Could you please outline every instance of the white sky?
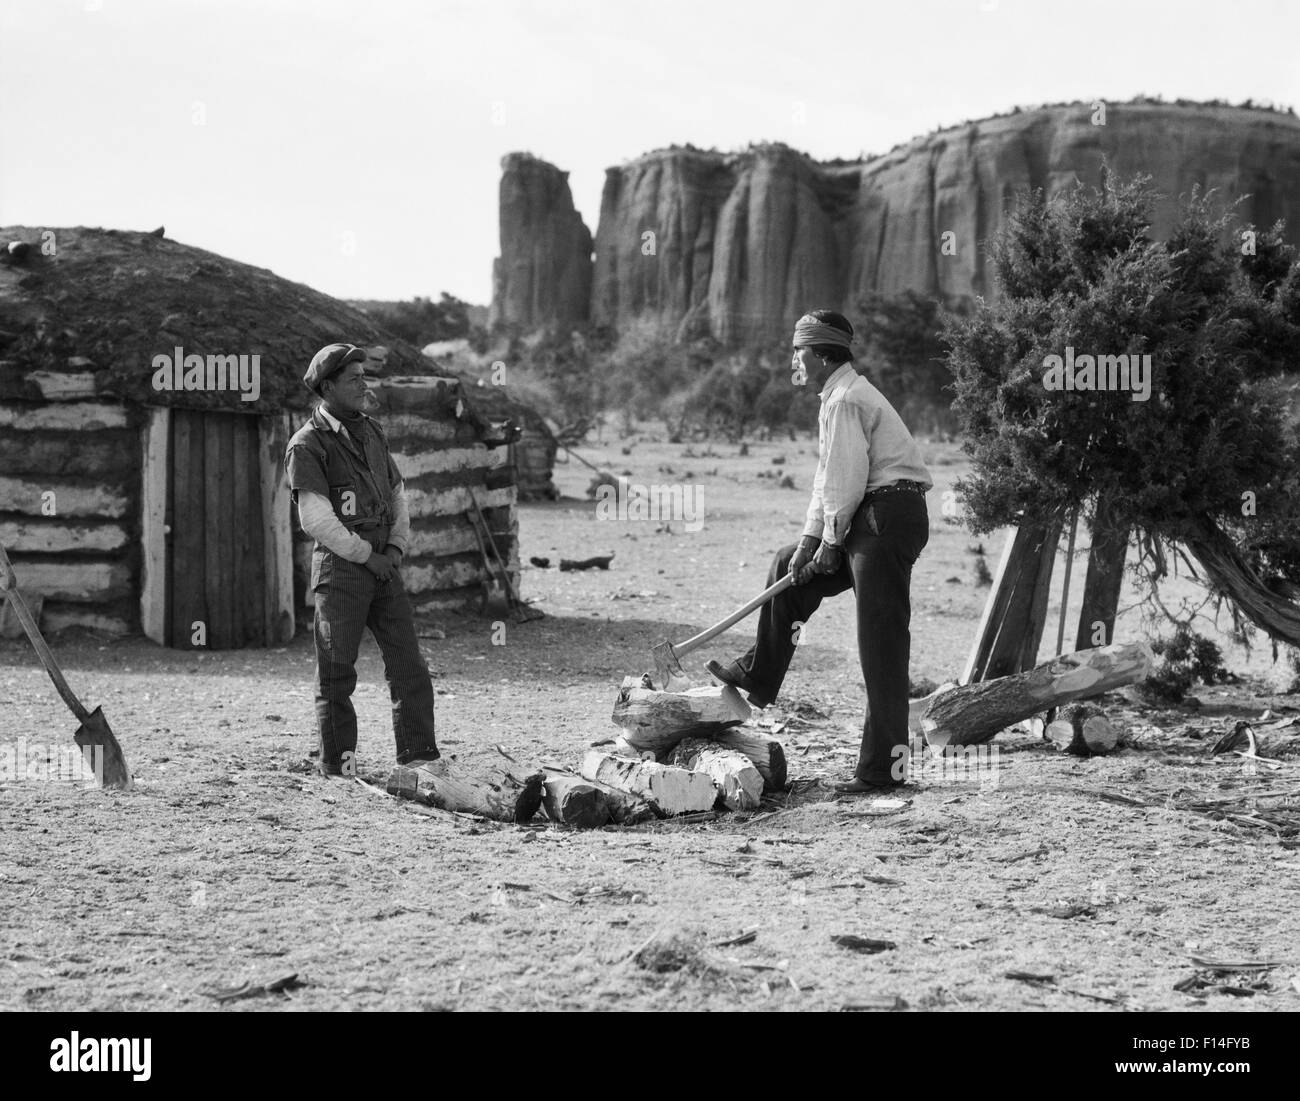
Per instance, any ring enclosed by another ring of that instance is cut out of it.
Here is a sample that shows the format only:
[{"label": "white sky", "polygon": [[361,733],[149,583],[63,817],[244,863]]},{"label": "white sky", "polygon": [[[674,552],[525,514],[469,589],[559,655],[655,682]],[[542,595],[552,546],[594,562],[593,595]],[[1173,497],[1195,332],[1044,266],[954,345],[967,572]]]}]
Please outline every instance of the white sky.
[{"label": "white sky", "polygon": [[1300,104],[1300,6],[1281,0],[916,0],[840,2],[833,0],[658,0],[642,3],[583,0],[265,0],[1,0],[0,10],[0,224],[85,225],[148,230],[165,223],[168,237],[258,265],[340,297],[404,298],[448,292],[486,304],[498,241],[497,202],[501,155],[524,149],[567,170],[578,208],[594,234],[605,168],[669,143],[736,149],[751,141],[780,140],[822,159],[880,151],[934,128],[1032,103],[1101,98],[1114,102],[1139,93]]}]

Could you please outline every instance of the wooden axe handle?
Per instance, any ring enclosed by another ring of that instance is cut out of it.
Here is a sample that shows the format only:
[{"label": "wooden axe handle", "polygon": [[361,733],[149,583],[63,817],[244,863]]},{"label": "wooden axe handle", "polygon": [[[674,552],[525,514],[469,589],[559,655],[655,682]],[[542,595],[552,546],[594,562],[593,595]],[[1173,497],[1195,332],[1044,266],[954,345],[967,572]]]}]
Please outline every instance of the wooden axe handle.
[{"label": "wooden axe handle", "polygon": [[15,575],[4,548],[0,544],[0,591],[4,592],[62,699],[79,721],[85,724],[89,718],[89,714],[68,685],[53,655],[39,630],[37,623],[19,592]]},{"label": "wooden axe handle", "polygon": [[679,659],[719,635],[785,590],[793,584],[793,576],[788,573],[777,582],[770,586],[760,594],[716,624],[683,642],[674,645],[673,650]]}]

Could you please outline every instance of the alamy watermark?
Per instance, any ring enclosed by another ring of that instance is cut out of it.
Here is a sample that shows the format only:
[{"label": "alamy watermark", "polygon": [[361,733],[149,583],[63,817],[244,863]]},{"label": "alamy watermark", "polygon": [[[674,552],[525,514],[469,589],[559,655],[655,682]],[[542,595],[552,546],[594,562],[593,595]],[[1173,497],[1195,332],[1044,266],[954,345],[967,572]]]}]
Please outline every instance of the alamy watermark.
[{"label": "alamy watermark", "polygon": [[102,787],[104,772],[104,747],[100,745],[81,747],[76,745],[37,743],[29,743],[26,738],[21,738],[15,743],[0,743],[0,782],[32,781],[43,782],[89,783]]},{"label": "alamy watermark", "polygon": [[1048,355],[1043,358],[1043,365],[1047,370],[1043,377],[1043,387],[1050,391],[1129,391],[1133,401],[1148,401],[1151,393],[1151,355],[1076,355],[1073,346],[1066,346],[1065,356]]},{"label": "alamy watermark", "polygon": [[617,486],[605,483],[597,487],[595,516],[598,521],[680,523],[686,532],[695,533],[703,528],[703,485],[643,485],[620,479]]},{"label": "alamy watermark", "polygon": [[914,735],[909,745],[895,746],[892,751],[891,779],[900,782],[911,780],[933,783],[977,783],[982,787],[997,787],[999,771],[999,752],[997,746],[981,745],[933,747],[928,745],[918,736]]},{"label": "alamy watermark", "polygon": [[257,401],[260,395],[260,354],[216,355],[185,354],[182,346],[176,346],[171,354],[161,353],[153,357],[152,364],[154,371],[152,382],[154,391],[238,391],[243,401]]}]

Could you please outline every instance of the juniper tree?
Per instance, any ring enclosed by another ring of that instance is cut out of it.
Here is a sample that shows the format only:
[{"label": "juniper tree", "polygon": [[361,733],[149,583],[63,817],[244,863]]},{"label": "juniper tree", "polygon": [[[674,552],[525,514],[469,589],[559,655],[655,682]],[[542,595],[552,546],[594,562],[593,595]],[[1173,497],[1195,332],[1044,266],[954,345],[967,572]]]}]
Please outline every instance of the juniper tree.
[{"label": "juniper tree", "polygon": [[[977,534],[1024,519],[1040,522],[1076,509],[1091,522],[1102,499],[1118,524],[1135,528],[1148,554],[1161,561],[1171,548],[1187,547],[1201,564],[1209,589],[1275,638],[1300,645],[1300,608],[1283,598],[1300,579],[1300,451],[1288,410],[1288,388],[1300,370],[1300,265],[1279,224],[1262,231],[1238,225],[1232,212],[1216,212],[1211,196],[1196,191],[1180,202],[1176,224],[1161,242],[1149,229],[1155,194],[1144,177],[1047,196],[1041,191],[1023,195],[991,245],[991,261],[1000,295],[995,302],[979,301],[969,318],[949,320],[945,334],[959,417],[975,469],[957,486]],[[1150,356],[1149,398],[1140,401],[1132,390],[1050,390],[1052,359],[1069,349],[1080,355]]]}]

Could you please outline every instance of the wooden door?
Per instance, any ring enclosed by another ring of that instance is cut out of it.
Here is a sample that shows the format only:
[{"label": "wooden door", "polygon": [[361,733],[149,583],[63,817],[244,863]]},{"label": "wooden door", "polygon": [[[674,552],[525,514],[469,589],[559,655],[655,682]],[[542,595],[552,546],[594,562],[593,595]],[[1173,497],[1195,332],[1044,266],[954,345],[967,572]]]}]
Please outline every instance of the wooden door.
[{"label": "wooden door", "polygon": [[142,589],[142,616],[147,634],[164,645],[181,649],[222,649],[276,645],[291,639],[294,630],[288,501],[281,463],[288,429],[284,418],[172,409],[157,411],[146,438],[143,512],[145,567]]}]

